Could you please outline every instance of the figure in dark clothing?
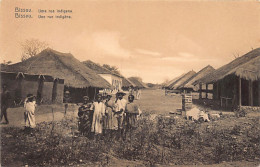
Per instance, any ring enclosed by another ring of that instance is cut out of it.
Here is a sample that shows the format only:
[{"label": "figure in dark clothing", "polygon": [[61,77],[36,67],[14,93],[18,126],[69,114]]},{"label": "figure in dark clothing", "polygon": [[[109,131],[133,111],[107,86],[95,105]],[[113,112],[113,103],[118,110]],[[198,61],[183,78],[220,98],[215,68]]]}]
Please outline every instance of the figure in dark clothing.
[{"label": "figure in dark clothing", "polygon": [[8,124],[9,122],[7,116],[7,110],[9,106],[10,94],[8,90],[7,91],[7,86],[5,83],[3,86],[3,92],[1,94],[1,122],[3,117],[4,117],[6,122],[3,124]]},{"label": "figure in dark clothing", "polygon": [[79,122],[78,123],[78,128],[80,133],[87,136],[88,137],[90,137],[91,132],[91,128],[93,119],[93,105],[88,96],[84,96],[83,98],[84,102],[79,108],[78,111]]}]

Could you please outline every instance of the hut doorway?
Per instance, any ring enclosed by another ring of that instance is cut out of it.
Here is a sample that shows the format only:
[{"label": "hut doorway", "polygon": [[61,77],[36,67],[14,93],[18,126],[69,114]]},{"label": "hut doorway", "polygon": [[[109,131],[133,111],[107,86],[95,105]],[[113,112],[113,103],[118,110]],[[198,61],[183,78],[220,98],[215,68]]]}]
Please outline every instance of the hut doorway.
[{"label": "hut doorway", "polygon": [[249,88],[248,90],[249,86],[249,82],[247,80],[243,79],[241,79],[241,95],[242,93],[241,102],[242,106],[249,106]]},{"label": "hut doorway", "polygon": [[37,98],[37,103],[40,104],[42,103],[43,99],[42,98],[43,94],[44,80],[44,76],[40,75],[42,76],[39,76],[38,84],[37,95],[36,100]]},{"label": "hut doorway", "polygon": [[20,72],[17,76],[16,81],[17,79],[17,86],[15,90],[14,101],[15,106],[17,106],[21,105],[22,101],[22,82],[24,78],[23,74],[20,74]]}]

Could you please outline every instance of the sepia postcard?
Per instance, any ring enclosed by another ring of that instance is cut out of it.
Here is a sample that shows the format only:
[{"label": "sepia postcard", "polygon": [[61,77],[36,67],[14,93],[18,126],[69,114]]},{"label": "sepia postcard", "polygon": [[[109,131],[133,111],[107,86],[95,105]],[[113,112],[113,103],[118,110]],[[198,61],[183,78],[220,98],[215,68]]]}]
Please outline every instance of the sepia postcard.
[{"label": "sepia postcard", "polygon": [[1,135],[0,166],[7,167],[70,166],[89,167],[109,166],[114,167],[164,167],[168,166],[177,167],[260,167],[260,0],[230,0],[226,1],[212,0],[8,0],[0,0],[0,20],[1,116],[0,129]]}]

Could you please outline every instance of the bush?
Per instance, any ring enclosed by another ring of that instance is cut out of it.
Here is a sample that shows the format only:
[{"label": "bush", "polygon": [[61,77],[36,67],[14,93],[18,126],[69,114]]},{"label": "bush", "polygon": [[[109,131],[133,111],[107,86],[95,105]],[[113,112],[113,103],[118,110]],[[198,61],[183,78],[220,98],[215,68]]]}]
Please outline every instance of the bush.
[{"label": "bush", "polygon": [[196,123],[179,118],[177,119],[171,118],[159,117],[154,121],[145,118],[138,121],[138,128],[131,133],[127,133],[125,141],[121,139],[117,140],[106,137],[100,140],[91,140],[83,136],[78,135],[77,128],[77,120],[66,118],[59,122],[47,123],[46,122],[39,124],[32,134],[27,134],[23,131],[17,128],[3,128],[2,133],[2,156],[2,165],[6,166],[13,161],[21,162],[30,166],[50,166],[61,165],[63,166],[81,164],[93,164],[97,163],[102,166],[108,163],[111,156],[119,159],[138,160],[148,165],[161,164],[169,164],[171,163],[179,165],[192,164],[209,164],[218,163],[224,161],[238,161],[248,159],[254,160],[260,157],[260,150],[259,145],[260,137],[259,130],[260,132],[259,118],[252,119],[238,118],[239,119],[233,126],[221,127],[222,123],[229,123],[231,119],[225,118],[219,122]]}]

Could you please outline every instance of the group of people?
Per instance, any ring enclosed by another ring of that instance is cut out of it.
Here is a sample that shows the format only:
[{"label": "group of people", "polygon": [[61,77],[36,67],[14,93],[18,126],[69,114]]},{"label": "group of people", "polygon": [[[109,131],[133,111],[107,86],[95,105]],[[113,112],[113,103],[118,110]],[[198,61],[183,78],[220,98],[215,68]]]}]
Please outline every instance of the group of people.
[{"label": "group of people", "polygon": [[[141,115],[141,111],[138,105],[134,102],[135,96],[131,90],[129,93],[128,100],[123,98],[126,94],[120,91],[114,95],[110,93],[106,93],[105,95],[97,94],[96,99],[92,102],[88,96],[83,96],[83,104],[79,107],[78,112],[79,121],[78,122],[78,128],[81,133],[89,137],[96,136],[96,137],[106,135],[112,136],[123,137],[127,132],[131,131],[136,128],[137,119]],[[24,102],[24,106],[25,110],[24,115],[25,126],[25,130],[29,130],[36,127],[35,117],[36,101],[36,97],[32,94],[28,94]],[[1,121],[4,116],[6,123],[5,121],[5,125],[9,123],[7,116],[8,102],[10,98],[10,94],[8,90],[6,85],[3,85],[3,90],[1,94]],[[65,114],[68,107],[68,100],[65,103]],[[65,95],[67,97],[66,92]]]},{"label": "group of people", "polygon": [[131,94],[128,96],[128,100],[124,100],[125,93],[121,92],[117,92],[114,98],[112,94],[108,94],[102,97],[102,94],[98,94],[96,99],[97,100],[93,102],[86,96],[83,97],[84,102],[82,106],[80,106],[78,111],[79,121],[78,127],[80,132],[85,135],[89,137],[93,137],[93,135],[98,138],[104,135],[122,137],[128,132],[136,128],[137,118],[141,115],[141,111],[138,106],[134,101],[135,96]]},{"label": "group of people", "polygon": [[129,89],[129,93],[130,95],[134,95],[136,98],[136,100],[139,100],[141,97],[141,89],[139,88],[135,88],[131,86]]}]

